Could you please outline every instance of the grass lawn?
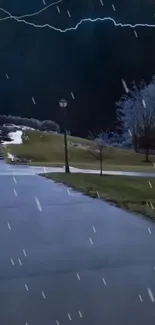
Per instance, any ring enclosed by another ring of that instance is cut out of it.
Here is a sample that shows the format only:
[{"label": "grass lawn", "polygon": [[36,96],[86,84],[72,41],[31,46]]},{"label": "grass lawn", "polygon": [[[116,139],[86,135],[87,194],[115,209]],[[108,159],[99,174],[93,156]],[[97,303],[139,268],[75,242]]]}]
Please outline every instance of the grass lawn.
[{"label": "grass lawn", "polygon": [[[149,179],[152,185],[152,188],[149,186],[147,178],[132,177],[116,176],[102,176],[90,174],[74,173],[70,174],[62,173],[50,173],[43,176],[50,178],[55,181],[64,183],[74,188],[78,189],[84,193],[97,198],[97,192],[99,193],[100,197],[108,201],[113,202],[121,207],[137,212],[155,219],[155,209],[153,210],[150,205],[150,201],[155,208],[155,179]],[[145,203],[148,202],[149,206]]]},{"label": "grass lawn", "polygon": [[[25,131],[23,134],[23,143],[16,145],[8,145],[7,148],[4,148],[4,152],[5,156],[8,149],[10,153],[17,155],[21,155],[31,159],[31,164],[35,165],[54,166],[64,166],[64,144],[63,135],[61,134],[48,133],[35,131]],[[104,151],[104,164],[103,168],[106,170],[117,170],[146,171],[150,171],[154,172],[153,161],[154,157],[150,157],[151,163],[144,163],[144,155],[135,153],[131,151],[127,150],[123,150],[111,147],[106,147]],[[74,145],[68,147],[69,161],[71,166],[80,168],[85,169],[99,169],[99,162],[96,157],[92,151],[93,146],[93,142],[91,140],[68,136],[68,141],[73,143]],[[77,148],[77,144],[81,144],[89,147],[86,149]]]},{"label": "grass lawn", "polygon": [[[117,165],[105,164],[104,162],[103,166],[103,170],[108,171],[121,171],[146,172],[155,173],[155,169],[153,166],[153,164],[141,165]],[[89,163],[77,163],[73,162],[69,164],[71,165],[69,166],[82,169],[92,169],[97,170],[101,167],[99,167],[99,162]],[[35,166],[54,167],[64,167],[64,162],[31,162],[30,165]]]}]

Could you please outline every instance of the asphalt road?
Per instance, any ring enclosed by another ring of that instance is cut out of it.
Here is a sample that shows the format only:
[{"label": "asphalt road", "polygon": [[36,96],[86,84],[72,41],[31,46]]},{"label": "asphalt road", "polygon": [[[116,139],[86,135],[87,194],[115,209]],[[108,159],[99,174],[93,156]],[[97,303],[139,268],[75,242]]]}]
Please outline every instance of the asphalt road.
[{"label": "asphalt road", "polygon": [[56,184],[52,181],[36,175],[26,175],[15,168],[13,172],[7,174],[6,170],[8,166],[1,164],[0,169],[0,324],[11,325],[105,325],[155,325],[155,224],[148,219],[126,212],[98,199],[91,199],[60,184]]}]

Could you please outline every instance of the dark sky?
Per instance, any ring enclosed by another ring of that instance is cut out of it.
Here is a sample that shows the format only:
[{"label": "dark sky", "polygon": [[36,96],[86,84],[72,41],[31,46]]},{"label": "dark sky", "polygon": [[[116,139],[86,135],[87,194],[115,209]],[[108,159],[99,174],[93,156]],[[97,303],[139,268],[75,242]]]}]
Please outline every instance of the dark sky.
[{"label": "dark sky", "polygon": [[[136,28],[138,38],[136,37],[132,28],[115,27],[111,22],[84,23],[75,31],[63,33],[57,32],[49,28],[36,28],[9,19],[0,22],[0,104],[1,114],[7,114],[18,115],[43,119],[52,119],[61,124],[62,116],[58,103],[60,99],[64,97],[68,100],[68,128],[74,134],[86,136],[89,130],[95,132],[108,128],[115,128],[115,103],[124,92],[120,78],[124,78],[129,87],[134,79],[138,84],[142,78],[148,83],[155,73],[155,28]],[[155,24],[155,0],[143,0],[139,1],[133,0],[112,0],[117,11],[114,11],[110,0],[102,0],[105,6],[102,6],[100,0],[64,0],[59,5],[60,13],[58,13],[56,6],[52,6],[41,14],[30,18],[24,18],[36,24],[43,24],[48,23],[59,28],[66,28],[74,25],[83,18],[93,17],[92,18],[109,16],[122,23],[142,23]],[[18,16],[37,11],[45,6],[42,0],[0,0],[0,7],[8,11],[13,15]],[[0,12],[0,18],[5,17],[5,13]],[[53,2],[46,0],[46,6]],[[67,15],[67,10],[71,12],[71,17]],[[76,99],[70,96],[72,91]],[[32,97],[34,97],[36,104],[33,104]],[[5,78],[7,73],[9,79]]]}]

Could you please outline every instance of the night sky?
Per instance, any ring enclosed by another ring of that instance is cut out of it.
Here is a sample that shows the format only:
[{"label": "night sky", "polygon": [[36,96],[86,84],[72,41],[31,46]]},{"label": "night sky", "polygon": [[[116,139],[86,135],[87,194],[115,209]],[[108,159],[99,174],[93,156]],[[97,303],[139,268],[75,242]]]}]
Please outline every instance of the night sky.
[{"label": "night sky", "polygon": [[[48,28],[35,28],[11,19],[0,21],[0,104],[1,114],[8,114],[54,120],[61,125],[62,121],[61,109],[58,104],[60,98],[66,98],[68,102],[68,127],[73,135],[87,136],[90,129],[94,133],[108,128],[115,129],[115,116],[116,108],[115,103],[124,93],[121,81],[122,77],[129,87],[134,79],[138,85],[142,78],[149,83],[155,73],[155,28],[139,27],[135,28],[138,36],[137,38],[133,28],[127,28],[115,27],[111,21],[92,23],[88,22],[80,25],[77,30],[64,33],[58,32]],[[110,16],[118,22],[134,24],[139,23],[155,24],[155,0],[143,0],[139,1],[131,0],[113,0],[114,10],[109,0],[64,0],[57,5],[52,6],[39,15],[24,18],[28,21],[37,24],[51,24],[58,28],[64,29],[76,25],[81,19],[89,17],[93,18]],[[34,13],[53,2],[48,0],[45,5],[42,0],[0,0],[0,7],[8,11],[15,16],[19,16]],[[0,18],[8,16],[1,11]],[[71,91],[75,95],[74,100],[71,95]],[[71,17],[69,17],[67,10],[69,10]],[[32,97],[35,99],[34,105]]]}]

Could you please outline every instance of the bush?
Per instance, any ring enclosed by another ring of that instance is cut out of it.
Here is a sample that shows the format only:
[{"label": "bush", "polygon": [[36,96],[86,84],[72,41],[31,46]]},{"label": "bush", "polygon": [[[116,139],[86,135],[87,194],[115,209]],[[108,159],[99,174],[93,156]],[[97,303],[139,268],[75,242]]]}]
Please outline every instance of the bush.
[{"label": "bush", "polygon": [[48,120],[40,121],[36,119],[32,118],[29,118],[16,116],[7,115],[9,116],[4,115],[0,115],[0,125],[7,124],[13,124],[17,125],[26,126],[35,129],[43,131],[47,130],[48,131],[59,132],[60,130],[60,128],[58,124],[54,121]]}]

